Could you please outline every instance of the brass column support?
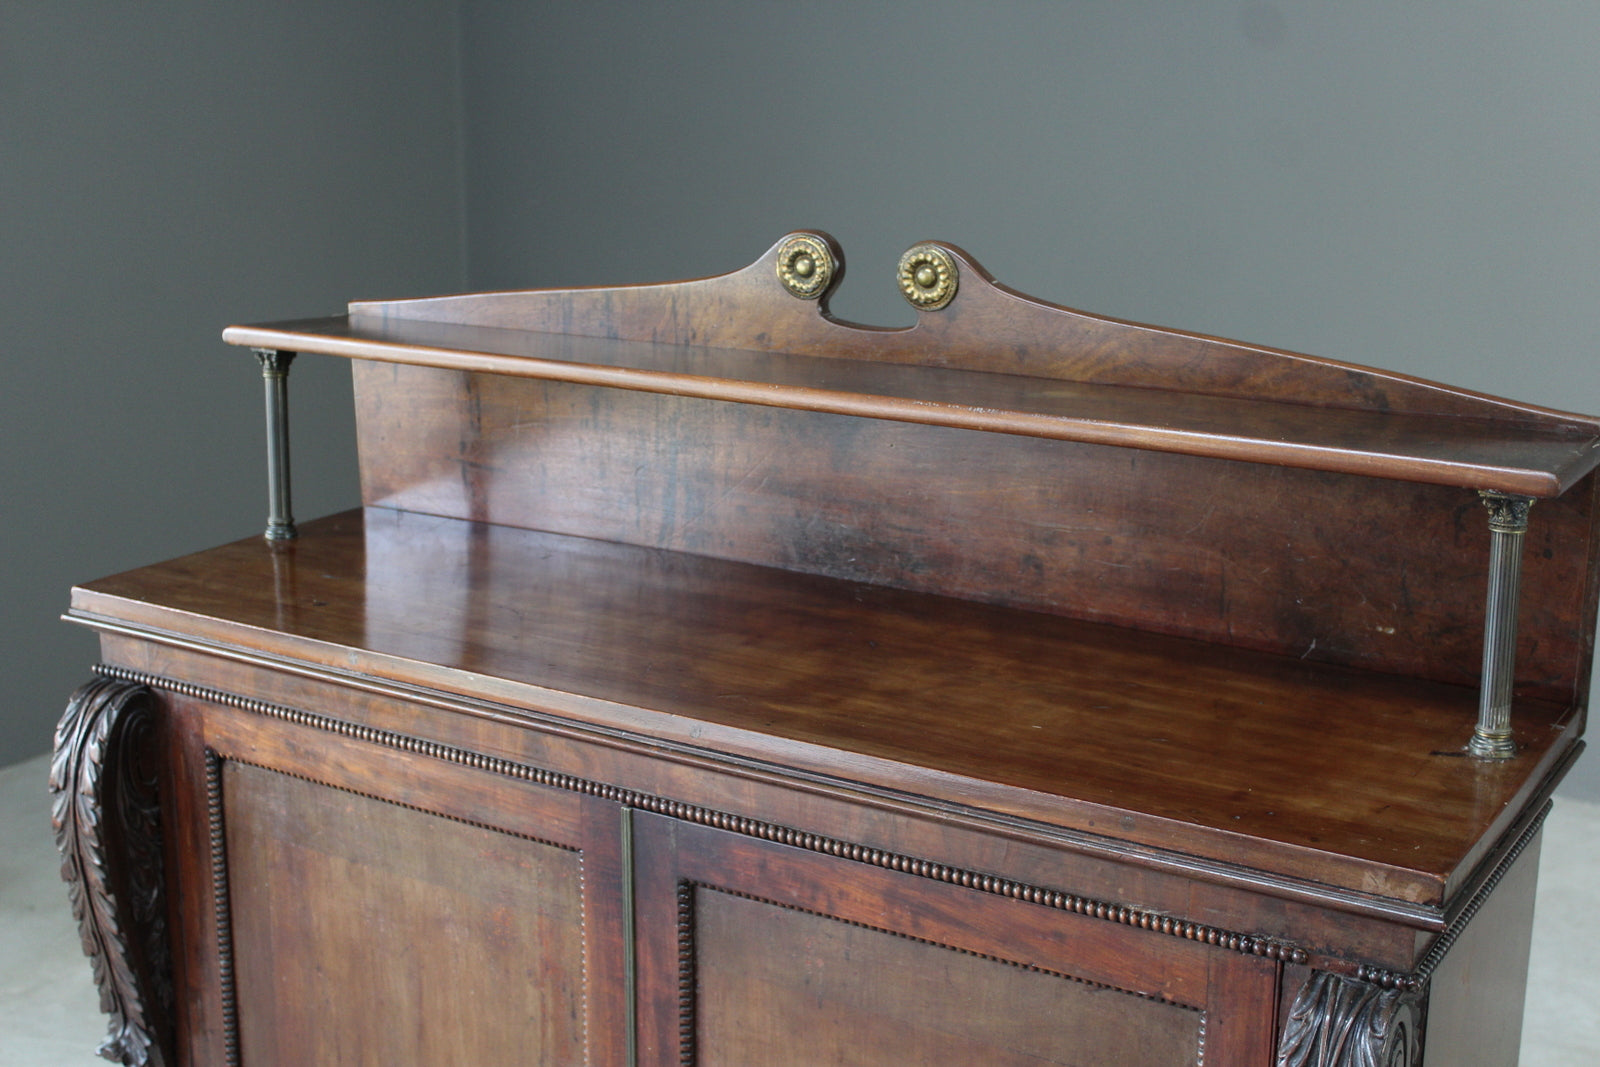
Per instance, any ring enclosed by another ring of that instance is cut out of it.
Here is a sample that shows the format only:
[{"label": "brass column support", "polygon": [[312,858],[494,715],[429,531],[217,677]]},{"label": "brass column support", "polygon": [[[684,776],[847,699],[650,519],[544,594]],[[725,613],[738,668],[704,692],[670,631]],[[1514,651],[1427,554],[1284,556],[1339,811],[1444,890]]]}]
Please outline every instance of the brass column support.
[{"label": "brass column support", "polygon": [[295,357],[295,353],[257,347],[254,352],[260,362],[264,381],[269,502],[268,522],[264,535],[268,541],[284,541],[294,539],[297,535],[291,510],[287,380],[289,367]]},{"label": "brass column support", "polygon": [[1479,493],[1490,513],[1491,538],[1478,723],[1469,744],[1469,753],[1481,759],[1508,759],[1516,753],[1510,724],[1516,643],[1517,618],[1522,550],[1532,498],[1483,490]]}]

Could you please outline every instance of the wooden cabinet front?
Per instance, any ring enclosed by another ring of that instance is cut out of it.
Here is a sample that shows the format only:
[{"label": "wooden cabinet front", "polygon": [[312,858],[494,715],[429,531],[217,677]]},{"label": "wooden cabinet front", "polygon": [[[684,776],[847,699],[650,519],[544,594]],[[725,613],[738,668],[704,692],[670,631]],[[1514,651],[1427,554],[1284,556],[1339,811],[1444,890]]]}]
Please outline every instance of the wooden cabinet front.
[{"label": "wooden cabinet front", "polygon": [[626,1008],[618,805],[578,793],[536,785],[325,729],[340,720],[313,713],[323,729],[180,696],[169,701],[170,722],[203,776],[180,786],[181,839],[209,842],[206,864],[178,864],[177,900],[208,903],[180,910],[188,952],[178,968],[185,985],[202,993],[194,1015],[215,1020],[209,1044],[188,1047],[186,1063],[266,1065],[449,1063],[599,1064],[621,1062]]},{"label": "wooden cabinet front", "polygon": [[[958,1062],[1123,1065],[1268,1064],[1277,1030],[1279,962],[1115,914],[1062,892],[747,818],[566,773],[641,775],[640,764],[614,763],[590,748],[587,767],[535,767],[421,735],[440,718],[426,708],[315,686],[319,699],[297,708],[153,676],[168,839],[167,905],[175,923],[178,1063],[266,1065],[520,1062],[534,1064],[849,1064]],[[862,808],[860,824],[892,837],[905,832]],[[484,735],[485,748],[505,752],[516,740],[504,731]],[[1072,884],[1075,864],[1063,853],[1059,883]],[[835,830],[857,822],[845,807]]]},{"label": "wooden cabinet front", "polygon": [[948,1062],[1150,1065],[1269,1061],[1279,972],[1276,962],[1015,897],[1017,884],[926,862],[906,863],[880,851],[800,834],[827,847],[807,849],[647,812],[574,790],[514,780],[501,764],[385,730],[351,725],[337,709],[244,708],[172,691],[161,696],[169,743],[188,757],[169,760],[178,854],[173,885],[180,918],[179,981],[200,995],[179,1010],[185,1032],[206,1038],[185,1046],[184,1062],[262,1065],[436,1063],[623,1064],[657,1064],[852,1064]]},{"label": "wooden cabinet front", "polygon": [[1274,963],[933,878],[641,813],[635,816],[641,1063],[715,1065],[873,1065],[886,1063],[1093,1064],[1108,1067],[1266,1063],[1270,1056],[1277,974]]}]

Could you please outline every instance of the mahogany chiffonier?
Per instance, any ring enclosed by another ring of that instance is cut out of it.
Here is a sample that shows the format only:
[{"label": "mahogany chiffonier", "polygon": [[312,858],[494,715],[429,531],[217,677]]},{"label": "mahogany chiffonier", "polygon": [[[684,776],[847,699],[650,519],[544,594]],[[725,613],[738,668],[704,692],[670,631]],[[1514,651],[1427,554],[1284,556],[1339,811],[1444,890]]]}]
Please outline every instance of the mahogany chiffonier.
[{"label": "mahogany chiffonier", "polygon": [[[224,337],[260,356],[268,399],[271,514],[267,535],[77,587],[68,617],[99,632],[104,660],[63,717],[51,776],[65,872],[112,1027],[105,1054],[128,1064],[999,1065],[1510,1065],[1516,1060],[1541,827],[1552,790],[1580,752],[1600,590],[1599,422],[1347,364],[1086,315],[1012,292],[951,245],[919,244],[901,259],[898,283],[919,314],[910,329],[863,328],[826,313],[843,260],[826,234],[797,231],[742,271],[684,283],[351,304],[347,317],[229,328]],[[348,357],[354,366],[363,508],[296,525],[289,506],[285,375],[296,352]]]}]

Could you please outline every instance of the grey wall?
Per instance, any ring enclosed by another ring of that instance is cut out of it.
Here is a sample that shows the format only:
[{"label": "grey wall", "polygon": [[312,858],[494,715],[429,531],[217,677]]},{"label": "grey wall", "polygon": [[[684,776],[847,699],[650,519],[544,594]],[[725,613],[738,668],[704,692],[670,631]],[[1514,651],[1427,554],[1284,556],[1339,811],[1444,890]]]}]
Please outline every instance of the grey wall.
[{"label": "grey wall", "polygon": [[[468,1],[463,22],[471,283],[476,287],[640,281],[719,272],[744,265],[791,227],[823,227],[841,240],[850,269],[833,309],[842,316],[893,325],[911,320],[891,281],[895,258],[914,241],[932,236],[961,244],[1007,284],[1075,307],[1366,363],[1566,409],[1600,413],[1600,5],[1585,0],[1181,3],[1126,0],[1064,2],[614,3],[534,5]],[[1600,760],[1589,759],[1568,786],[1600,799]]]},{"label": "grey wall", "polygon": [[958,242],[1011,286],[1091,310],[1401,369],[1531,401],[1600,411],[1597,309],[1600,275],[1600,6],[1587,1],[1178,3],[1135,0],[982,4],[950,1],[769,4],[739,2],[532,4],[468,1],[464,20],[471,282],[477,286],[644,280],[740,267],[788,228],[819,225],[841,239],[851,268],[834,310],[878,322],[910,321],[891,279],[898,252],[925,236]]},{"label": "grey wall", "polygon": [[[58,621],[72,583],[258,532],[264,513],[259,373],[249,353],[222,345],[218,332],[229,322],[337,313],[347,299],[456,289],[463,281],[457,27],[455,3],[322,2],[318,3],[57,3],[0,1],[0,486],[0,660],[5,666],[0,712],[0,765],[45,751],[66,696],[96,660],[90,635]],[[297,513],[309,516],[356,503],[348,366],[306,358],[293,368]]]}]

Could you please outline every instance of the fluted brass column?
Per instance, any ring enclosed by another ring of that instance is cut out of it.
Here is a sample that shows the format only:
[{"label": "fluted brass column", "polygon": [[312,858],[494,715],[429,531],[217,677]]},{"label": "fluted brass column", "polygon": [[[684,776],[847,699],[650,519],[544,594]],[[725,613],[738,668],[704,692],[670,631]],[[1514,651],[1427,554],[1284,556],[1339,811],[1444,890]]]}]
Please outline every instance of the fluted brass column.
[{"label": "fluted brass column", "polygon": [[1490,513],[1491,539],[1478,722],[1468,747],[1471,755],[1485,759],[1508,759],[1516,753],[1510,722],[1514,674],[1521,559],[1532,498],[1488,491],[1479,494]]}]

